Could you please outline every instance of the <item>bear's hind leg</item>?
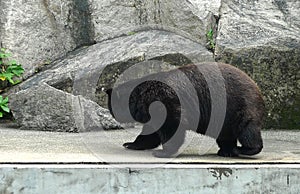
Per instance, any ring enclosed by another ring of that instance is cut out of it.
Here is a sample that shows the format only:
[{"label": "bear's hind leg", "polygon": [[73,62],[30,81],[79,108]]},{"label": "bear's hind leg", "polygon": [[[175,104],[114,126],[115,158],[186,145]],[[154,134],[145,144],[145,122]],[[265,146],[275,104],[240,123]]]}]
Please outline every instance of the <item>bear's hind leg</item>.
[{"label": "bear's hind leg", "polygon": [[238,147],[240,154],[249,155],[253,155],[257,154],[261,151],[263,147],[263,143],[260,130],[260,125],[256,125],[254,122],[250,122],[244,129],[242,129],[240,134],[238,138],[239,142],[241,143],[242,147]]},{"label": "bear's hind leg", "polygon": [[234,157],[238,156],[239,152],[238,151],[237,144],[237,140],[227,140],[217,139],[217,143],[220,149],[219,150],[217,154],[218,156],[227,157]]}]

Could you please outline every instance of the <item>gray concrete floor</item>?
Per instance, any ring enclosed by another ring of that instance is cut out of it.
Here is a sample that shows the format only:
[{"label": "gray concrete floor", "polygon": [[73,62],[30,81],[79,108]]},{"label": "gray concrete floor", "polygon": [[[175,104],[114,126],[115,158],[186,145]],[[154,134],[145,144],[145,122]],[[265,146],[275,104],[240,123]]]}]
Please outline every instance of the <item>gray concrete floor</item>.
[{"label": "gray concrete floor", "polygon": [[138,164],[149,163],[158,165],[168,163],[180,164],[201,163],[225,164],[240,163],[246,164],[275,163],[296,163],[300,164],[300,130],[295,130],[291,131],[283,130],[263,131],[264,147],[263,152],[255,156],[249,157],[227,158],[218,157],[216,153],[218,149],[215,140],[196,134],[192,132],[188,132],[185,144],[182,147],[181,153],[177,158],[163,159],[152,157],[152,151],[137,151],[127,150],[121,145],[125,142],[134,140],[140,129],[139,127],[124,130],[92,132],[79,134],[35,131],[24,131],[1,124],[0,127],[0,163],[95,163],[124,164]]}]

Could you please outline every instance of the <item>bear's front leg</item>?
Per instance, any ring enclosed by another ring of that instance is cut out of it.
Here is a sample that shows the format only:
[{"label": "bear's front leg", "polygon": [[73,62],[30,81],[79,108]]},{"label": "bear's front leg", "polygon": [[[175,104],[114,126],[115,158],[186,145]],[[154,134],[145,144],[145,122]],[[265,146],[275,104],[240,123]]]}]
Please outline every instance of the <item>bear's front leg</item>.
[{"label": "bear's front leg", "polygon": [[235,157],[239,155],[239,151],[237,145],[237,140],[231,139],[233,140],[227,140],[217,139],[217,143],[220,149],[219,150],[217,154],[218,156],[227,157]]},{"label": "bear's front leg", "polygon": [[145,125],[144,124],[143,129],[140,135],[138,135],[134,142],[128,142],[122,145],[125,147],[125,148],[135,150],[142,150],[153,149],[157,147],[161,144],[161,141],[159,136],[158,133],[153,131],[152,127]]},{"label": "bear's front leg", "polygon": [[[155,150],[153,153],[154,156],[160,158],[168,158],[175,157],[179,155],[178,151],[184,142],[185,136],[185,129],[169,129],[171,128],[163,130],[164,129],[159,130],[159,135],[162,140],[163,143],[162,144],[163,149],[161,150]],[[170,133],[170,131],[175,131],[175,135],[174,133]]]}]

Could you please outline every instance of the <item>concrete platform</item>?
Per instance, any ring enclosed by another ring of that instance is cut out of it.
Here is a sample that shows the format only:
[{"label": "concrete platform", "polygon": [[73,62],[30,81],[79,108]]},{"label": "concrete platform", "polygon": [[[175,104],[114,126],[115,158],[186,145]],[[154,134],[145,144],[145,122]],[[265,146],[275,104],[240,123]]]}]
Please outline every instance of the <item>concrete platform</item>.
[{"label": "concrete platform", "polygon": [[45,164],[50,163],[62,163],[74,164],[78,163],[99,164],[135,164],[139,163],[146,164],[163,164],[168,163],[177,164],[201,164],[205,163],[214,164],[270,164],[274,163],[281,164],[300,164],[300,131],[286,131],[282,130],[272,131],[263,131],[264,147],[262,153],[252,157],[224,158],[216,155],[218,148],[214,140],[191,132],[187,133],[186,141],[183,147],[182,153],[176,158],[166,159],[152,157],[152,151],[134,151],[123,148],[122,143],[134,140],[140,129],[139,127],[125,130],[92,132],[86,133],[59,133],[35,131],[24,131],[13,128],[9,128],[2,125],[0,129],[0,163],[4,164],[15,163],[41,163]]},{"label": "concrete platform", "polygon": [[135,151],[127,150],[122,147],[123,143],[134,139],[140,128],[114,131],[103,131],[79,134],[30,131],[22,131],[3,124],[0,128],[0,193],[139,193],[276,193],[300,193],[300,131],[263,131],[264,147],[263,152],[253,157],[225,158],[216,156],[217,147],[214,140],[192,133],[188,133],[183,149],[177,158],[167,159],[154,158],[151,151]]}]

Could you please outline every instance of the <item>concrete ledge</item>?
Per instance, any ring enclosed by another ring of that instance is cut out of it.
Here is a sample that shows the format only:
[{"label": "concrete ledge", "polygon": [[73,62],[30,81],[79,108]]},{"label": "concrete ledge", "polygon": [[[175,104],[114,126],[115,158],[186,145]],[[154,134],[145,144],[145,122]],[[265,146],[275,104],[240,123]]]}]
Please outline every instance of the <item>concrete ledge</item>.
[{"label": "concrete ledge", "polygon": [[218,165],[208,164],[186,165],[166,165],[163,167],[157,168],[147,165],[132,165],[132,167],[116,168],[109,165],[0,165],[1,180],[0,193],[199,193],[203,194],[210,193],[300,193],[299,180],[300,164],[278,165]]},{"label": "concrete ledge", "polygon": [[222,158],[216,155],[218,148],[214,140],[194,133],[188,133],[181,153],[177,158],[165,159],[156,158],[152,156],[152,151],[134,151],[126,149],[122,146],[123,142],[133,141],[139,132],[139,128],[125,130],[92,132],[86,133],[66,133],[34,131],[26,131],[10,128],[0,126],[0,164],[18,164],[22,163],[61,164],[76,164],[80,163],[91,164],[138,164],[158,164],[157,166],[168,163],[177,164],[201,164],[205,163],[214,164],[273,164],[300,163],[300,131],[263,131],[264,147],[263,152],[252,157]]},{"label": "concrete ledge", "polygon": [[117,131],[103,131],[79,134],[69,133],[57,133],[34,131],[24,131],[8,127],[0,126],[0,193],[115,193],[221,193],[300,193],[299,179],[300,169],[300,131],[263,131],[264,147],[263,152],[253,157],[224,158],[216,156],[217,147],[213,140],[198,136],[187,135],[187,145],[180,155],[174,159],[160,159],[152,156],[152,151],[131,151],[123,148],[122,143],[134,139],[140,128]]}]

